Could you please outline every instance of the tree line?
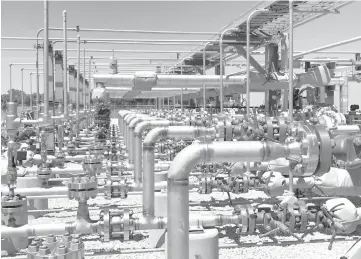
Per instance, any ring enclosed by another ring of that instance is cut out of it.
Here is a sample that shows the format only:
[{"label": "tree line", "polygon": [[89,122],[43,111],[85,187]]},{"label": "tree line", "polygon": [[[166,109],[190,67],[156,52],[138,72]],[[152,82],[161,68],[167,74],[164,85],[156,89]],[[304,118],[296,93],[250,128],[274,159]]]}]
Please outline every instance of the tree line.
[{"label": "tree line", "polygon": [[[13,102],[15,102],[20,105],[22,104],[22,92],[23,92],[24,96],[24,106],[30,106],[30,101],[32,97],[33,103],[34,106],[36,103],[36,93],[30,94],[27,93],[20,90],[16,89],[11,89],[12,93]],[[10,103],[10,90],[8,90],[7,93],[1,95],[1,108],[2,110],[6,110],[6,106],[9,101]],[[43,94],[40,94],[40,101],[43,97]]]}]

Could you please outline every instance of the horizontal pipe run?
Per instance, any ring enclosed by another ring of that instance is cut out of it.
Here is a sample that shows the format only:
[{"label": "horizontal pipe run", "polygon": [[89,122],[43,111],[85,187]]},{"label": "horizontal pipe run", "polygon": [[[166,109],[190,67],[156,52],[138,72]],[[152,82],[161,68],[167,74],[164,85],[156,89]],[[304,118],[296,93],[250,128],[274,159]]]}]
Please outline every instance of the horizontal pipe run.
[{"label": "horizontal pipe run", "polygon": [[155,144],[159,141],[164,138],[188,139],[192,139],[206,136],[215,137],[217,131],[213,128],[194,127],[186,126],[172,126],[170,127],[158,127],[151,130],[147,135],[144,140],[143,146],[143,155],[144,159],[143,164],[144,164],[143,169],[143,215],[147,216],[154,217],[154,203],[155,199],[154,192],[154,175],[155,167],[154,158]]},{"label": "horizontal pipe run", "polygon": [[[101,43],[106,42],[135,42],[135,41],[144,43],[148,42],[163,43],[205,43],[207,42],[219,44],[219,40],[210,40],[188,39],[135,39],[137,40],[131,39],[105,39],[87,38],[83,38],[81,41],[85,43],[92,42],[97,42]],[[13,37],[3,36],[2,35],[1,40],[44,40],[43,38],[29,37]],[[229,41],[224,41],[224,43],[228,44],[247,43],[244,41],[231,41],[227,40]],[[47,40],[54,41],[63,41],[63,38],[50,38]],[[68,37],[67,42],[76,42],[78,38],[69,38]],[[254,41],[254,43],[259,43],[262,41]]]},{"label": "horizontal pipe run", "polygon": [[[52,167],[53,168],[49,168],[50,172],[54,174],[66,175],[73,174],[86,174],[86,173],[82,167],[75,168],[71,167],[64,168]],[[25,173],[34,174],[38,173],[41,170],[38,168],[26,168],[25,171]]]},{"label": "horizontal pipe run", "polygon": [[134,138],[135,140],[134,145],[135,157],[137,157],[137,160],[135,161],[134,168],[134,173],[135,181],[137,182],[141,182],[143,181],[142,166],[143,161],[142,144],[142,135],[145,130],[154,128],[155,127],[161,127],[185,124],[182,122],[174,122],[167,120],[156,120],[152,121],[144,121],[138,124],[137,125],[134,129]]},{"label": "horizontal pipe run", "polygon": [[63,223],[59,223],[55,224],[44,224],[30,225],[26,225],[19,227],[15,228],[2,225],[1,230],[1,237],[4,238],[9,238],[30,237],[37,237],[46,236],[50,234],[57,235],[62,235],[68,232],[69,228],[69,224]]},{"label": "horizontal pipe run", "polygon": [[229,141],[221,142],[205,143],[201,144],[197,143],[191,145],[183,149],[174,159],[168,173],[167,204],[168,226],[167,230],[168,234],[167,241],[168,258],[177,259],[187,259],[189,254],[189,181],[188,179],[190,172],[194,166],[200,163],[217,162],[263,162],[272,160],[283,157],[287,157],[291,151],[289,148],[280,144],[271,142],[249,141],[237,142]]}]

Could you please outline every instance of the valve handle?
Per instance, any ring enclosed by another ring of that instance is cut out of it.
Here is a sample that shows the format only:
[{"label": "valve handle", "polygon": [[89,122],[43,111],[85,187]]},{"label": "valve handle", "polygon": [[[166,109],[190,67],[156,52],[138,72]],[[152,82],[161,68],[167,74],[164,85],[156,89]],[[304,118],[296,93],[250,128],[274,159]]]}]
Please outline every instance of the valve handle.
[{"label": "valve handle", "polygon": [[333,243],[335,239],[336,235],[336,230],[334,227],[332,230],[332,234],[330,242],[328,246],[328,250],[332,250]]},{"label": "valve handle", "polygon": [[276,229],[273,229],[269,231],[266,233],[260,235],[260,238],[267,237],[271,235],[275,234],[281,229],[277,228],[274,228]]}]

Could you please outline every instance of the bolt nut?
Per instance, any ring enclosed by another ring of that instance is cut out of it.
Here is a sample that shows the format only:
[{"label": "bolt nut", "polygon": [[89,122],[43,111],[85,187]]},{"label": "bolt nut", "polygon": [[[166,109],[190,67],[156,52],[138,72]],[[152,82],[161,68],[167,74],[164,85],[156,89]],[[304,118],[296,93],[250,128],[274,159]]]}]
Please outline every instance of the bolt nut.
[{"label": "bolt nut", "polygon": [[64,243],[69,242],[73,239],[72,238],[69,233],[67,233],[62,236],[62,240]]},{"label": "bolt nut", "polygon": [[45,245],[41,245],[43,246],[40,246],[39,251],[39,255],[46,255],[50,253],[50,252],[49,248]]},{"label": "bolt nut", "polygon": [[60,254],[66,254],[67,253],[67,249],[65,245],[59,245],[57,249],[57,253]]},{"label": "bolt nut", "polygon": [[46,240],[47,243],[52,243],[56,242],[56,237],[53,235],[51,234],[47,236],[45,240]]}]

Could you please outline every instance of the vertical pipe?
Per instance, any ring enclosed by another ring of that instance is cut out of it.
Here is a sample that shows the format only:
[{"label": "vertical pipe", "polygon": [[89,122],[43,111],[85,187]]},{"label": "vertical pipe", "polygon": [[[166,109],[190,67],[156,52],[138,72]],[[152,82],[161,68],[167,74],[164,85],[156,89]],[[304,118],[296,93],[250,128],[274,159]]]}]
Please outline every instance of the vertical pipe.
[{"label": "vertical pipe", "polygon": [[[203,73],[201,74],[206,75],[206,50],[207,46],[211,43],[207,42],[209,43],[206,43],[203,49]],[[203,84],[203,106],[205,110],[206,108],[206,84]]]},{"label": "vertical pipe", "polygon": [[49,114],[49,89],[48,85],[49,81],[49,64],[48,60],[49,52],[49,41],[48,43],[49,34],[48,36],[49,31],[49,27],[48,8],[48,0],[44,0],[44,41],[43,39],[44,54],[43,63],[44,63],[43,67],[44,71],[43,79],[44,93],[44,121],[47,122]]},{"label": "vertical pipe", "polygon": [[176,100],[176,96],[174,94],[173,96],[173,109],[175,109]]},{"label": "vertical pipe", "polygon": [[[53,56],[53,92],[52,90],[53,96],[52,98],[53,102],[53,117],[55,114],[55,103],[56,99],[54,98],[56,98],[55,93],[56,95],[56,83],[55,79],[56,71],[56,62],[55,55],[55,51],[54,49]],[[62,111],[59,111],[59,113],[60,115]]]},{"label": "vertical pipe", "polygon": [[33,95],[32,86],[32,74],[34,73],[30,73],[30,106],[32,111],[33,109],[33,99],[32,101],[33,98],[32,93]]},{"label": "vertical pipe", "polygon": [[219,63],[220,69],[220,94],[219,98],[220,104],[220,113],[223,113],[223,39],[222,41],[224,32],[222,34],[220,38],[220,59]]},{"label": "vertical pipe", "polygon": [[[289,97],[288,96],[289,102],[289,114],[288,119],[289,117],[289,122],[293,122],[293,0],[290,0],[289,3],[289,87],[288,91]],[[290,190],[292,189],[292,185],[293,181],[291,179],[290,181]]]},{"label": "vertical pipe", "polygon": [[[247,119],[249,118],[250,108],[250,20],[253,13],[248,17],[246,31],[247,29],[246,36],[246,46],[247,50],[246,59],[246,111]],[[265,99],[265,105],[267,104]]]},{"label": "vertical pipe", "polygon": [[11,71],[12,73],[11,69],[12,71],[11,67],[12,69],[12,64],[9,64],[10,74],[10,102],[13,102],[12,87],[12,74]]},{"label": "vertical pipe", "polygon": [[181,110],[183,113],[183,88],[181,88]]},{"label": "vertical pipe", "polygon": [[[289,90],[289,114],[288,119],[289,117],[289,122],[290,124],[293,120],[293,0],[289,0]],[[289,191],[292,196],[293,190],[293,174],[292,170],[290,170],[289,175]]]},{"label": "vertical pipe", "polygon": [[[180,259],[189,258],[189,210],[180,210],[179,208],[184,208],[189,206],[189,180],[177,180],[177,181],[168,178],[167,189],[168,196],[167,201],[167,206],[168,216],[172,214],[176,215],[177,219],[181,219],[178,224],[168,224],[167,227],[168,236],[167,241],[167,258],[172,259]],[[186,225],[186,229],[179,228],[179,224]]]},{"label": "vertical pipe", "polygon": [[21,95],[22,107],[21,105],[22,109],[22,113],[24,110],[24,95],[23,82],[24,84],[23,79],[23,70],[24,70],[22,67],[21,72],[21,92],[22,90]]},{"label": "vertical pipe", "polygon": [[342,86],[340,86],[340,98],[341,96],[340,105],[340,112],[343,113],[347,113],[348,111],[348,71],[345,71],[344,82]]},{"label": "vertical pipe", "polygon": [[89,106],[89,111],[90,109],[90,89],[91,91],[90,87],[91,73],[91,67],[92,57],[89,58],[88,71],[89,71],[88,74],[88,86],[87,90],[88,98],[86,98],[87,103]]},{"label": "vertical pipe", "polygon": [[64,110],[64,117],[67,118],[68,116],[68,78],[67,69],[68,71],[67,62],[67,13],[65,9],[63,12],[63,67],[64,65],[63,74],[63,96]]},{"label": "vertical pipe", "polygon": [[80,63],[80,35],[77,35],[77,70],[76,72],[77,76],[76,93],[76,111],[77,115],[79,113],[80,97]]},{"label": "vertical pipe", "polygon": [[83,52],[83,109],[85,112],[86,104],[86,87],[85,72],[86,74],[85,70],[86,66],[85,65],[86,60],[85,59],[86,52],[84,47]]},{"label": "vertical pipe", "polygon": [[[181,110],[183,113],[183,88],[181,88]],[[181,67],[181,75],[183,75],[183,61],[185,60],[182,60]]]},{"label": "vertical pipe", "polygon": [[40,76],[37,72],[36,76],[37,78],[36,82],[37,80],[37,119],[39,119],[40,111],[40,104],[39,106],[40,100],[40,95],[39,91],[40,93],[39,80],[39,76]]}]

